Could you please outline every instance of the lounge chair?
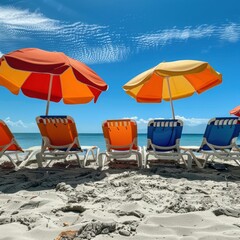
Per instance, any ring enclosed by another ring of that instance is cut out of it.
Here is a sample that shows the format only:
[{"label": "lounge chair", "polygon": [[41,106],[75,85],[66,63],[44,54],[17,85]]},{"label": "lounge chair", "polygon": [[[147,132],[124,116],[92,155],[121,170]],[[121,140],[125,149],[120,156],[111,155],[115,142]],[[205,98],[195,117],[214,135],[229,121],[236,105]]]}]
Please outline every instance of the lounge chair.
[{"label": "lounge chair", "polygon": [[40,149],[35,148],[31,148],[24,150],[21,147],[18,143],[13,134],[7,125],[3,120],[0,120],[0,157],[6,156],[12,163],[14,166],[15,170],[18,170],[26,165],[36,154],[36,153],[40,151]]},{"label": "lounge chair", "polygon": [[204,168],[207,162],[210,160],[218,159],[223,160],[234,160],[240,166],[240,149],[236,142],[240,132],[240,122],[238,118],[234,117],[223,117],[221,118],[216,118],[210,119],[206,127],[202,142],[200,147],[181,147],[181,149],[185,151],[190,153],[193,159],[199,168]]},{"label": "lounge chair", "polygon": [[[41,134],[43,142],[42,144],[41,151],[37,156],[38,167],[43,167],[43,162],[46,161],[45,167],[49,166],[51,161],[62,160],[66,161],[70,157],[75,156],[78,163],[80,167],[85,167],[89,159],[89,155],[92,154],[92,160],[97,161],[97,157],[100,149],[96,146],[80,146],[77,129],[73,118],[69,116],[40,116],[36,118],[37,124]],[[82,158],[79,157],[82,156]]]},{"label": "lounge chair", "polygon": [[[192,160],[190,155],[186,153],[182,153],[180,150],[180,141],[182,133],[183,125],[183,121],[175,119],[165,120],[160,119],[156,119],[152,120],[148,123],[147,136],[147,145],[144,149],[145,161],[145,167],[149,167],[149,164],[159,164],[165,160],[170,161],[168,160],[173,160],[178,163],[182,160],[186,167],[190,169],[192,164]],[[152,156],[152,158],[149,157]]]},{"label": "lounge chair", "polygon": [[[137,139],[138,139],[137,134],[137,125],[135,121],[130,119],[120,119],[118,120],[108,120],[103,122],[102,127],[103,132],[106,144],[106,152],[100,153],[98,157],[99,167],[101,168],[107,163],[112,160],[116,162],[117,161],[125,163],[130,165],[134,161],[138,167],[142,167],[142,160],[141,147],[138,146]],[[136,155],[136,160],[129,159],[132,155]]]}]

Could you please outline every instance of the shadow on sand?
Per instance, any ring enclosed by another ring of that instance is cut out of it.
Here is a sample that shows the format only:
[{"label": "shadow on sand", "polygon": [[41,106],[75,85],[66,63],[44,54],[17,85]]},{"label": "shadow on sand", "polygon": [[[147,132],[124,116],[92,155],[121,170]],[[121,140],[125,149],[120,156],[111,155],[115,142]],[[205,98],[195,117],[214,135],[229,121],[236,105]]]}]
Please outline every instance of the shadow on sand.
[{"label": "shadow on sand", "polygon": [[88,184],[100,182],[112,175],[120,175],[125,174],[130,175],[132,174],[150,178],[158,175],[159,180],[172,178],[175,179],[185,179],[189,181],[196,181],[194,180],[207,181],[224,182],[228,185],[228,182],[236,182],[240,181],[240,167],[224,164],[224,168],[216,169],[210,166],[203,169],[194,168],[190,170],[185,169],[183,166],[178,166],[171,164],[163,164],[159,166],[154,166],[147,169],[127,168],[123,166],[119,168],[107,168],[103,170],[98,170],[96,166],[93,167],[89,166],[86,168],[79,168],[77,165],[71,164],[66,165],[62,164],[57,164],[47,168],[34,168],[36,169],[29,168],[21,169],[17,171],[8,168],[0,168],[0,192],[5,193],[15,193],[22,190],[33,191],[38,191],[50,189],[55,189],[59,183],[64,183],[74,188],[82,184]]}]

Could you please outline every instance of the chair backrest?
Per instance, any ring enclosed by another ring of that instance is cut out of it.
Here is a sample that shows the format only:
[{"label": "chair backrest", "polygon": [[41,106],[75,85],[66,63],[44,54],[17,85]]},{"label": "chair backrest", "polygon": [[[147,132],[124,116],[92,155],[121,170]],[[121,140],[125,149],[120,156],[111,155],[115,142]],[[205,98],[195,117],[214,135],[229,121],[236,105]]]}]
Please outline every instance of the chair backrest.
[{"label": "chair backrest", "polygon": [[213,145],[215,145],[215,149],[219,149],[216,147],[219,146],[219,148],[225,147],[227,149],[231,149],[232,147],[232,143],[236,142],[240,132],[240,123],[238,118],[236,117],[224,117],[220,118],[216,118],[210,119],[205,130],[205,132],[203,136],[203,140],[200,149],[206,150],[210,150],[211,148],[205,143],[207,142]]},{"label": "chair backrest", "polygon": [[133,149],[136,150],[138,149],[137,136],[137,124],[134,120],[128,119],[121,119],[117,120],[107,120],[103,122],[102,127],[103,132],[106,143],[106,146],[108,151],[113,150],[119,150],[117,151],[125,150],[129,150]]},{"label": "chair backrest", "polygon": [[147,142],[147,147],[148,151],[153,149],[151,145],[152,144],[158,147],[168,148],[170,149],[156,149],[156,151],[163,151],[176,150],[179,146],[180,141],[182,133],[183,126],[183,122],[181,120],[175,119],[155,119],[148,122],[147,137],[148,141]]},{"label": "chair backrest", "polygon": [[[15,138],[5,122],[2,120],[0,120],[0,151],[23,151],[21,147],[18,144]],[[8,144],[9,146],[6,149],[6,147]]]},{"label": "chair backrest", "polygon": [[[55,147],[59,146],[59,147],[72,144],[78,137],[78,133],[77,130],[76,125],[73,118],[69,116],[40,116],[36,118],[36,121],[39,129],[42,136],[48,138],[50,144],[55,146]],[[80,146],[78,140],[73,146],[70,150],[80,149]],[[65,149],[59,148],[63,150]]]}]

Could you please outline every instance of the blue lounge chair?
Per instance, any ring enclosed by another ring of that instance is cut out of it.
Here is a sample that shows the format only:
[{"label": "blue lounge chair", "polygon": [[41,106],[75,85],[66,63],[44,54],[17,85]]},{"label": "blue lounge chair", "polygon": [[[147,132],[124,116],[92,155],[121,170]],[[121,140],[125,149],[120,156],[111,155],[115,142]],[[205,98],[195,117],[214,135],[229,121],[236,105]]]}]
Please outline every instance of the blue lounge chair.
[{"label": "blue lounge chair", "polygon": [[197,166],[201,168],[204,168],[207,162],[210,160],[218,159],[223,160],[234,160],[240,166],[240,150],[239,146],[237,146],[236,142],[240,132],[240,120],[236,117],[223,117],[221,118],[216,118],[210,119],[206,127],[202,142],[200,147],[190,147],[192,148],[185,147],[181,147],[183,151],[190,153]]},{"label": "blue lounge chair", "polygon": [[[147,147],[144,147],[144,153],[146,153],[145,160],[145,167],[147,167],[149,163],[153,162],[155,163],[159,163],[163,160],[174,160],[180,163],[181,159],[187,168],[191,168],[192,162],[191,156],[187,153],[182,153],[180,150],[180,141],[182,133],[183,125],[183,121],[175,119],[165,120],[155,119],[157,120],[152,120],[148,123],[147,138]],[[150,155],[156,158],[154,159],[149,159]]]}]

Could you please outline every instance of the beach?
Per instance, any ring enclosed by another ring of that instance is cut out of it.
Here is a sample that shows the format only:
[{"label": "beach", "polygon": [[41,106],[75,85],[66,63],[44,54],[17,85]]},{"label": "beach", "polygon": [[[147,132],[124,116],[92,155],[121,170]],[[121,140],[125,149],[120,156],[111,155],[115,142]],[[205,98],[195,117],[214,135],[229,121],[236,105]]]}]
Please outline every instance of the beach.
[{"label": "beach", "polygon": [[[1,0],[0,5],[0,68],[1,106],[0,129],[0,240],[210,240],[240,240],[240,149],[240,111],[239,94],[240,84],[238,72],[240,60],[240,1],[233,0],[223,1],[208,0],[182,1],[133,1],[59,1],[47,0],[31,1],[25,0],[11,1]],[[9,155],[15,155],[13,160]]]},{"label": "beach", "polygon": [[181,166],[176,166],[171,163],[165,163],[160,166],[144,169],[129,169],[125,168],[113,169],[106,167],[101,171],[93,163],[83,169],[72,163],[68,165],[60,164],[54,164],[51,168],[37,169],[34,162],[26,168],[15,171],[2,163],[0,173],[0,239],[18,239],[22,240],[39,239],[55,239],[59,240],[74,239],[103,239],[147,239],[240,239],[240,168],[232,164],[225,165],[225,171],[209,168],[201,169],[195,168],[188,170]]}]

